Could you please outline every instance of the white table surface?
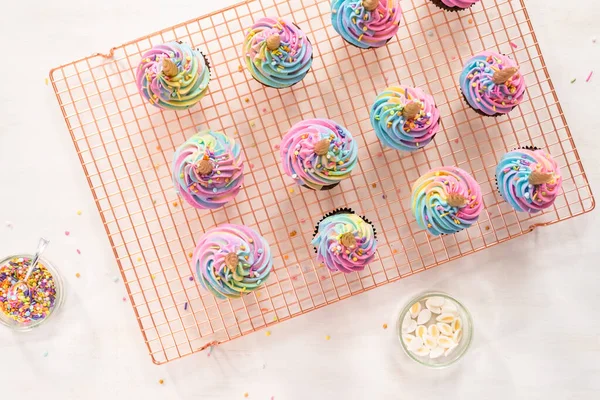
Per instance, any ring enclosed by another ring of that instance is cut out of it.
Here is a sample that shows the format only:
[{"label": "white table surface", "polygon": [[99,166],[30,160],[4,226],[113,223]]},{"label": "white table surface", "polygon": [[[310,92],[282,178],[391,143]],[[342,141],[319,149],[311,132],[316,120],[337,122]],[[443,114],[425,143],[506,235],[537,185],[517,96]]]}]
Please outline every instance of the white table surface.
[{"label": "white table surface", "polygon": [[[19,336],[0,326],[0,396],[19,393],[25,398],[66,399],[243,399],[246,391],[251,399],[440,399],[593,399],[600,393],[600,281],[599,254],[600,226],[597,212],[542,229],[524,237],[338,303],[273,327],[269,337],[262,331],[218,347],[209,358],[204,352],[161,366],[152,365],[129,303],[121,301],[126,292],[122,281],[112,282],[119,272],[72,143],[51,88],[43,83],[52,67],[129,40],[235,2],[198,0],[59,0],[34,0],[26,1],[3,1],[0,10],[0,36],[3,40],[0,61],[0,173],[3,192],[0,196],[0,255],[32,250],[41,234],[52,240],[46,256],[58,264],[66,279],[68,298],[57,320],[45,328]],[[600,102],[600,43],[591,43],[594,36],[600,37],[598,21],[600,6],[597,1],[527,0],[528,10],[593,188],[600,188],[598,109]],[[474,316],[476,332],[471,350],[458,366],[436,372],[415,365],[401,352],[392,328],[399,307],[412,296],[431,287],[447,291],[466,303]],[[596,69],[596,75],[589,84],[584,82],[591,69]]]}]

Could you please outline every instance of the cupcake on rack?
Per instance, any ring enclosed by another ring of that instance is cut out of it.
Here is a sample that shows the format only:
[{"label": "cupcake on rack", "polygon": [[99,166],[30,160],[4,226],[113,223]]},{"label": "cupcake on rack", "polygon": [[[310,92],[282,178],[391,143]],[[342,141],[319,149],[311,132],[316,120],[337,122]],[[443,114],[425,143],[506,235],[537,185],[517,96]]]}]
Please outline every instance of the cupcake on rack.
[{"label": "cupcake on rack", "polygon": [[541,211],[552,206],[562,187],[562,177],[557,162],[546,151],[533,147],[525,147],[506,153],[502,158],[496,169],[496,180],[499,193],[516,211],[534,213]]},{"label": "cupcake on rack", "polygon": [[442,9],[448,11],[460,11],[465,10],[473,6],[474,4],[479,2],[481,0],[430,0],[433,4]]},{"label": "cupcake on rack", "polygon": [[494,117],[507,114],[522,102],[526,87],[525,81],[515,61],[504,55],[489,51],[484,51],[471,58],[465,65],[460,77],[460,85],[461,91],[467,104],[480,115]]},{"label": "cupcake on rack", "polygon": [[198,278],[202,286],[218,298],[238,298],[260,288],[267,280],[272,269],[273,262],[269,245],[259,233],[252,229],[241,225],[225,224],[210,229],[200,238],[194,251],[192,261]]},{"label": "cupcake on rack", "polygon": [[303,80],[312,66],[313,56],[313,51],[311,43],[299,27],[292,22],[281,18],[262,18],[256,21],[247,34],[243,46],[245,62],[247,67],[254,79],[266,86],[279,89],[290,87]]},{"label": "cupcake on rack", "polygon": [[483,208],[482,195],[480,187],[473,177],[462,169],[454,167],[438,167],[423,175],[413,184],[411,197],[412,211],[420,228],[425,229],[432,235],[453,234],[471,226],[476,222]]},{"label": "cupcake on rack", "polygon": [[383,144],[394,149],[411,152],[422,148],[432,141],[439,129],[440,114],[433,97],[419,88],[391,86],[378,95],[371,109],[370,118],[376,134]]},{"label": "cupcake on rack", "polygon": [[402,13],[400,5],[400,0],[332,0],[331,4],[332,10],[332,24],[337,33],[341,35],[344,40],[357,47],[363,49],[383,47],[395,36],[399,28]]},{"label": "cupcake on rack", "polygon": [[235,140],[221,133],[207,130],[193,136],[178,148],[174,155],[173,168],[173,181],[178,194],[194,207],[201,209],[214,209],[222,207],[228,202],[234,199],[240,190],[244,179],[244,164],[240,146]]},{"label": "cupcake on rack", "polygon": [[366,218],[358,216],[351,209],[343,208],[325,215],[316,227],[314,237],[311,243],[315,248],[318,261],[323,263],[332,271],[340,271],[344,273],[358,272],[363,270],[374,259],[377,246],[376,232],[372,225]]},{"label": "cupcake on rack", "polygon": [[348,130],[333,121],[325,119],[313,119],[302,121],[293,126],[283,138],[280,148],[280,154],[284,171],[289,176],[293,178],[299,185],[315,190],[328,190],[338,185],[343,179],[347,179],[358,162],[358,145]]},{"label": "cupcake on rack", "polygon": [[136,74],[136,83],[139,91],[149,103],[161,109],[182,110],[188,109],[197,103],[206,95],[211,76],[209,63],[205,56],[198,50],[191,47],[186,43],[173,41],[163,44],[157,45],[143,55]]}]

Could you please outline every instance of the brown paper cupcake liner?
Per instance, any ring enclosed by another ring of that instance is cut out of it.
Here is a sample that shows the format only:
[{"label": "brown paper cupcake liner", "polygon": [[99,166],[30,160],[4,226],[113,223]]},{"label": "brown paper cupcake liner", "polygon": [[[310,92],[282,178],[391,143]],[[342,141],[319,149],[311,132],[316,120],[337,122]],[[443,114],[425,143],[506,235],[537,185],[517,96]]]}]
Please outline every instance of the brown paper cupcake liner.
[{"label": "brown paper cupcake liner", "polygon": [[452,7],[448,6],[445,4],[440,0],[430,0],[435,6],[446,11],[453,12],[457,12],[467,10],[473,6],[474,4],[466,8],[456,7]]}]

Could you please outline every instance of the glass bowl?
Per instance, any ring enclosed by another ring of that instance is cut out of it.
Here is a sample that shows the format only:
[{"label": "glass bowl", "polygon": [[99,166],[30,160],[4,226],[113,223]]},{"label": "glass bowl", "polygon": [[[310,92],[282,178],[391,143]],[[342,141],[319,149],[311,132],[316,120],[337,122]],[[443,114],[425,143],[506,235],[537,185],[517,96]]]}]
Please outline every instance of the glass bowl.
[{"label": "glass bowl", "polygon": [[[57,313],[63,303],[64,297],[64,287],[62,279],[59,273],[53,264],[43,257],[39,259],[38,264],[46,268],[53,278],[56,292],[54,304],[46,314],[46,316],[37,320],[31,319],[27,321],[17,321],[6,314],[2,308],[0,308],[0,323],[16,331],[28,331],[45,323]],[[11,261],[18,259],[28,258],[30,263],[34,256],[30,254],[18,254],[7,257],[0,261],[0,282],[2,282],[2,269]],[[6,294],[2,292],[2,286],[0,283],[0,302],[4,303],[5,298],[1,297]],[[5,285],[8,287],[5,290],[12,285]]]},{"label": "glass bowl", "polygon": [[[441,292],[426,292],[414,298],[408,302],[399,315],[397,323],[397,333],[404,352],[412,359],[420,364],[433,368],[442,368],[452,365],[462,358],[470,346],[473,335],[473,324],[471,315],[464,305],[449,295]],[[435,328],[430,327],[435,324]]]}]

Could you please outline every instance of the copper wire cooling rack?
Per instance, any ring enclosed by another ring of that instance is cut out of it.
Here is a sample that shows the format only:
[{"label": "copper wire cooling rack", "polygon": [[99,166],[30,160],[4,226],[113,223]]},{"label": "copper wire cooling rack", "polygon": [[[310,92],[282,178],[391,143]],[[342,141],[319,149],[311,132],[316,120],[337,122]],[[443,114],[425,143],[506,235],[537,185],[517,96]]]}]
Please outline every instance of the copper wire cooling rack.
[{"label": "copper wire cooling rack", "polygon": [[[594,209],[594,199],[543,58],[523,1],[486,0],[461,13],[444,12],[425,0],[402,0],[403,20],[398,35],[385,48],[363,51],[346,44],[331,26],[329,0],[249,0],[242,3],[166,29],[113,48],[109,54],[96,54],[51,70],[52,84],[101,216],[152,360],[159,364],[205,349],[351,296],[525,234],[536,227],[562,221]],[[194,281],[190,257],[196,241],[205,230],[225,222],[244,224],[259,230],[272,246],[275,269],[263,289],[237,300],[217,300]],[[175,148],[199,129],[210,127],[240,139],[248,165],[244,189],[231,204],[217,211],[198,211],[179,201],[171,181],[170,164]],[[299,120],[325,116],[347,127],[358,140],[360,163],[352,177],[330,192],[316,192],[294,186],[292,180],[282,174],[276,150],[283,133]],[[155,44],[177,39],[202,48],[213,65],[209,96],[191,110],[162,112],[143,102],[134,82],[135,69],[143,53]],[[477,225],[452,236],[432,237],[418,228],[410,211],[410,184],[432,167],[452,164],[471,172],[482,186],[486,209]],[[293,19],[309,36],[315,51],[313,68],[304,81],[290,89],[280,91],[260,86],[242,66],[241,49],[244,33],[257,17],[276,15]],[[369,108],[379,91],[394,83],[423,87],[433,94],[441,111],[443,128],[431,145],[411,155],[382,147],[369,122]],[[549,150],[560,163],[565,186],[554,207],[538,215],[516,214],[495,192],[494,168],[505,151],[529,144]],[[465,106],[456,83],[462,65],[472,54],[490,48],[516,58],[528,84],[526,100],[507,117],[482,118]],[[376,259],[364,272],[347,275],[332,272],[315,262],[311,241],[315,222],[324,214],[339,206],[351,207],[375,223],[380,241]]]}]

